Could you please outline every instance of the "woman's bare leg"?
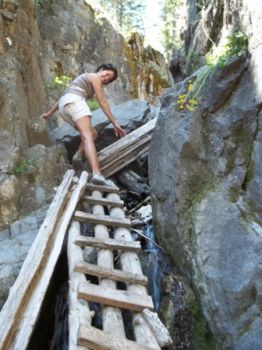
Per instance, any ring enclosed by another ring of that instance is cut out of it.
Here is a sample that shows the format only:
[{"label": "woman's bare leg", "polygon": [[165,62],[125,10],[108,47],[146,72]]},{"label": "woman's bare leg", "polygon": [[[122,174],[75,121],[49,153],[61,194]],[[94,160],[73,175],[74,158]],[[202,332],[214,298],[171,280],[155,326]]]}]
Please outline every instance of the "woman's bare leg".
[{"label": "woman's bare leg", "polygon": [[87,116],[79,118],[76,122],[75,121],[76,127],[80,133],[81,139],[81,143],[79,148],[84,147],[82,148],[87,159],[90,165],[93,172],[100,175],[101,174],[95,146],[94,141],[94,133],[92,129],[93,129],[91,123],[91,118],[88,116]]},{"label": "woman's bare leg", "polygon": [[[84,145],[82,141],[82,139],[79,146],[79,147],[77,152],[79,153],[77,154],[84,155]],[[98,134],[95,128],[92,127],[92,131],[93,141],[95,142],[98,136]]]}]

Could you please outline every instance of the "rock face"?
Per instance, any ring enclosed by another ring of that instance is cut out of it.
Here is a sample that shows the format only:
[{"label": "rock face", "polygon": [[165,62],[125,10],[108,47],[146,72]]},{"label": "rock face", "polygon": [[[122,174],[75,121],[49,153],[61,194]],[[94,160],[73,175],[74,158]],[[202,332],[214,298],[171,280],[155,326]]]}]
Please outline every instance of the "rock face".
[{"label": "rock face", "polygon": [[[39,119],[39,115],[48,109],[55,100],[61,93],[63,86],[55,81],[56,77],[71,78],[85,71],[93,71],[96,66],[105,62],[113,62],[119,68],[119,79],[111,85],[107,92],[110,102],[114,104],[124,102],[131,98],[145,97],[152,101],[153,95],[160,94],[163,87],[167,86],[167,75],[164,57],[153,50],[143,48],[143,39],[135,35],[129,45],[105,18],[89,5],[87,1],[81,0],[76,2],[71,0],[45,1],[37,1],[25,0],[22,5],[18,0],[4,1],[0,3],[0,52],[1,56],[0,69],[0,187],[1,206],[0,211],[0,229],[7,227],[10,223],[39,206],[42,198],[43,206],[49,194],[40,188],[51,188],[61,181],[61,169],[55,171],[58,176],[42,177],[40,168],[34,167],[32,176],[32,165],[27,157],[31,147],[41,144],[48,146],[52,143],[49,132],[60,124],[53,120],[47,128],[45,122]],[[58,163],[62,168],[66,168],[66,151],[63,156],[63,166],[61,155],[63,146],[45,149],[49,169],[53,163],[53,175],[56,168],[55,160],[59,159]],[[17,194],[22,196],[23,192],[32,200],[30,209],[29,200],[25,207]],[[42,160],[43,148],[37,146]],[[40,178],[43,183],[39,183]]]},{"label": "rock face", "polygon": [[[262,98],[261,69],[261,46],[254,44],[260,42],[261,22],[261,5],[244,1],[240,8],[240,2],[216,1],[216,6],[223,5],[223,22],[219,24],[221,28],[230,22],[234,26],[238,23],[243,31],[250,35],[249,51],[252,55],[250,61],[243,57],[232,59],[224,69],[218,70],[208,82],[198,106],[194,112],[184,110],[180,111],[177,102],[180,95],[186,92],[189,78],[166,91],[162,97],[158,123],[152,140],[149,157],[149,169],[153,208],[153,214],[157,238],[170,255],[177,266],[193,285],[200,302],[205,317],[213,334],[219,349],[261,349],[262,312],[261,307],[262,226],[261,207],[262,186],[261,169],[261,125],[262,121],[261,106]],[[222,11],[221,7],[212,10]],[[235,12],[236,8],[243,10]]]},{"label": "rock face", "polygon": [[144,48],[144,39],[137,34],[133,34],[128,43],[112,26],[100,11],[94,8],[86,1],[59,0],[55,2],[49,1],[41,2],[37,9],[37,19],[41,36],[41,59],[45,78],[50,92],[56,76],[65,76],[73,77],[86,71],[93,72],[98,65],[111,62],[119,69],[119,78],[108,87],[108,98],[112,104],[118,104],[126,101],[131,98],[140,98],[154,101],[155,96],[161,94],[163,87],[167,87],[167,72],[165,60],[162,54],[150,48]]},{"label": "rock face", "polygon": [[0,252],[0,309],[2,306],[8,293],[10,287],[14,282],[20,270],[21,266],[34,239],[38,231],[45,216],[45,208],[41,208],[40,210],[35,211],[30,215],[25,217],[21,220],[16,221],[11,224],[9,228],[0,232],[0,243],[1,247]]}]

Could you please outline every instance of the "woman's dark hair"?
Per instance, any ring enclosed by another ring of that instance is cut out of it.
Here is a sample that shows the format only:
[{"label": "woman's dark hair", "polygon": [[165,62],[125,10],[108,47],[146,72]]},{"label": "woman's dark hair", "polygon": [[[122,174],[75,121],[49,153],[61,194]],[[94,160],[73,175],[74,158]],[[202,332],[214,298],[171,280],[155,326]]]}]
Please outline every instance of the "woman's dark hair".
[{"label": "woman's dark hair", "polygon": [[107,83],[107,84],[112,82],[117,79],[118,75],[118,71],[116,67],[115,68],[112,64],[108,63],[110,64],[103,64],[96,68],[95,73],[99,72],[100,71],[109,70],[113,72],[114,74],[113,78]]}]

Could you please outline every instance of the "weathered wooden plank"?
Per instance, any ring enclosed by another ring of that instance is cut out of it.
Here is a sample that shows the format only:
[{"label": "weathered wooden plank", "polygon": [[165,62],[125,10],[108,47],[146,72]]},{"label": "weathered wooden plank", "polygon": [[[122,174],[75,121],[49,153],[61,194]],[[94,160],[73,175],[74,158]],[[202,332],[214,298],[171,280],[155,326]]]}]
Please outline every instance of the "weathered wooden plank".
[{"label": "weathered wooden plank", "polygon": [[91,246],[100,249],[116,250],[125,251],[135,252],[137,253],[141,251],[141,245],[139,241],[130,241],[110,239],[110,238],[101,239],[93,237],[82,236],[78,236],[75,242],[75,243],[80,246],[84,247],[87,246]]},{"label": "weathered wooden plank", "polygon": [[120,270],[103,267],[92,264],[87,263],[82,261],[78,261],[76,264],[74,271],[79,272],[86,274],[92,275],[93,276],[97,276],[101,278],[105,278],[116,281],[120,281],[137,284],[146,285],[147,285],[148,281],[147,277],[143,275],[124,272]]},{"label": "weathered wooden plank", "polygon": [[[87,326],[91,326],[91,312],[89,308],[88,302],[82,300],[80,301],[77,296],[78,292],[78,286],[80,282],[85,282],[86,280],[85,275],[79,271],[75,271],[75,266],[76,262],[83,259],[83,252],[81,248],[74,243],[76,237],[80,235],[80,225],[77,221],[73,221],[70,227],[68,235],[67,255],[68,259],[69,279],[69,291],[68,295],[69,305],[69,315],[68,319],[69,331],[68,346],[68,350],[76,350],[77,346],[78,331],[81,324]],[[78,350],[84,349],[85,348],[79,347]]]},{"label": "weathered wooden plank", "polygon": [[90,191],[96,191],[108,193],[117,193],[119,192],[119,188],[117,187],[112,187],[100,185],[93,184],[91,183],[87,183],[86,185],[86,189]]},{"label": "weathered wooden plank", "polygon": [[142,137],[148,133],[153,131],[155,127],[158,118],[154,118],[140,127],[135,130],[131,132],[123,138],[122,138],[103,149],[97,154],[101,157],[101,158],[110,156],[116,151],[131,147],[130,146],[130,144],[137,144],[137,143]]},{"label": "weathered wooden plank", "polygon": [[100,164],[102,173],[106,176],[110,176],[122,169],[132,162],[141,155],[147,152],[157,120],[157,118],[155,118],[129,134],[123,138],[105,148],[98,153],[98,157]]},{"label": "weathered wooden plank", "polygon": [[151,296],[145,295],[134,294],[127,291],[111,289],[112,288],[102,288],[101,286],[89,283],[80,283],[79,288],[78,297],[85,300],[90,301],[97,302],[106,305],[142,312],[144,308],[153,309],[153,302]]},{"label": "weathered wooden plank", "polygon": [[[32,330],[37,319],[44,296],[49,284],[56,264],[61,252],[65,235],[77,204],[81,195],[84,190],[86,182],[88,178],[88,172],[82,172],[78,184],[74,188],[72,193],[54,231],[53,239],[50,243],[51,245],[49,252],[45,257],[44,263],[44,269],[36,287],[29,300],[28,306],[18,330],[14,344],[14,349],[23,349],[26,345],[25,339],[29,339]],[[37,260],[37,254],[34,259]],[[29,324],[32,328],[30,330]]]},{"label": "weathered wooden plank", "polygon": [[150,328],[154,334],[158,342],[161,347],[165,347],[171,345],[173,342],[168,331],[162,322],[159,318],[157,314],[147,309],[143,309],[143,316],[146,321],[149,325]]},{"label": "weathered wooden plank", "polygon": [[[18,276],[14,284],[10,290],[8,298],[2,309],[0,316],[0,349],[8,349],[15,348],[14,344],[22,333],[22,339],[17,349],[25,349],[34,326],[50,276],[46,277],[44,273],[46,266],[46,262],[54,243],[57,232],[56,227],[62,212],[68,200],[69,191],[73,180],[74,174],[74,170],[69,170],[65,175],[47,212],[46,217],[29,251]],[[33,294],[37,290],[39,295],[35,298],[36,304],[32,306],[29,302]],[[47,281],[41,285],[41,290],[36,288],[44,277]],[[60,250],[60,246],[55,249],[58,257]],[[52,257],[52,265],[55,265],[56,257]],[[28,318],[28,322],[25,322],[25,318]],[[15,333],[20,329],[19,334]],[[61,237],[61,242],[63,241],[63,237]]]},{"label": "weathered wooden plank", "polygon": [[131,222],[129,219],[123,218],[116,218],[106,215],[96,215],[80,211],[76,211],[74,216],[75,220],[79,221],[105,225],[109,226],[118,227],[123,227],[130,228],[131,226]]},{"label": "weathered wooden plank", "polygon": [[124,339],[118,336],[111,334],[106,333],[94,327],[89,327],[81,326],[79,330],[78,339],[78,343],[79,345],[87,347],[92,350],[153,350],[153,348],[146,347],[135,342],[130,340]]},{"label": "weathered wooden plank", "polygon": [[119,159],[113,164],[112,165],[110,164],[107,166],[101,166],[101,170],[106,177],[109,177],[115,174],[119,171],[124,168],[130,164],[138,158],[148,152],[149,146],[149,144],[140,150],[133,151],[135,152],[131,154],[130,154],[128,158],[120,159]]},{"label": "weathered wooden plank", "polygon": [[83,201],[87,201],[88,203],[95,204],[99,204],[105,206],[119,207],[123,207],[124,205],[124,201],[120,200],[116,201],[111,201],[105,198],[96,198],[92,196],[82,196],[81,200]]}]

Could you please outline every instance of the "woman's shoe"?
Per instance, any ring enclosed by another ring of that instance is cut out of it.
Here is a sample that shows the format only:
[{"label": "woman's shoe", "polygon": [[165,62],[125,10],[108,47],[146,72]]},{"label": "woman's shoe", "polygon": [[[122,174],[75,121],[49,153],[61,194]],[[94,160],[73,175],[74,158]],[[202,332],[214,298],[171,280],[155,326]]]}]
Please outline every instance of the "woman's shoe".
[{"label": "woman's shoe", "polygon": [[107,179],[102,175],[101,175],[94,173],[93,174],[91,181],[94,184],[107,186],[112,187],[116,187],[116,186],[111,180]]}]

